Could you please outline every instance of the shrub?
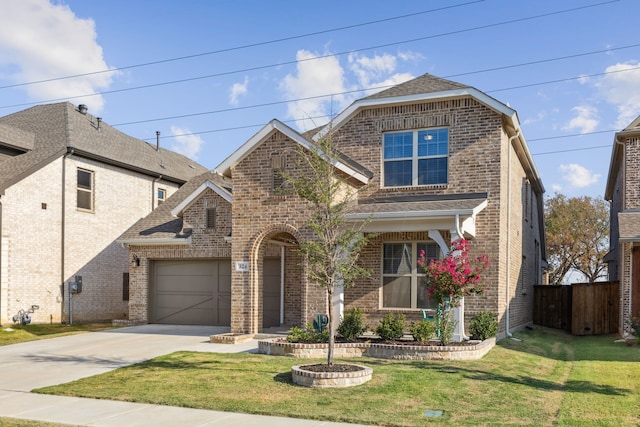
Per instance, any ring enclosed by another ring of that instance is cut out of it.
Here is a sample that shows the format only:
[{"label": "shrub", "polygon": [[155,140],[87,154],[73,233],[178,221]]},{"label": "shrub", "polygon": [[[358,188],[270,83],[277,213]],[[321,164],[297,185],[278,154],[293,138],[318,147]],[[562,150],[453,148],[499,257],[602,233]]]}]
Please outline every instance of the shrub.
[{"label": "shrub", "polygon": [[470,332],[473,339],[484,340],[488,338],[497,336],[498,324],[496,316],[493,312],[480,312],[470,320]]},{"label": "shrub", "polygon": [[337,330],[338,334],[342,336],[346,340],[351,341],[355,340],[366,331],[366,327],[364,325],[362,310],[356,307],[354,307],[346,312]]},{"label": "shrub", "polygon": [[423,320],[412,324],[410,331],[414,339],[419,342],[424,342],[428,341],[434,337],[436,332],[436,324],[432,321]]},{"label": "shrub", "polygon": [[404,329],[406,318],[404,314],[395,315],[392,313],[386,313],[375,330],[375,332],[381,339],[386,340],[396,340],[402,338],[404,333]]},{"label": "shrub", "polygon": [[287,338],[287,342],[298,343],[324,343],[328,342],[329,332],[326,328],[321,332],[316,331],[311,322],[308,322],[304,328],[293,326]]},{"label": "shrub", "polygon": [[640,344],[640,315],[637,317],[632,317],[627,320],[628,331],[634,336],[635,336],[638,343]]}]

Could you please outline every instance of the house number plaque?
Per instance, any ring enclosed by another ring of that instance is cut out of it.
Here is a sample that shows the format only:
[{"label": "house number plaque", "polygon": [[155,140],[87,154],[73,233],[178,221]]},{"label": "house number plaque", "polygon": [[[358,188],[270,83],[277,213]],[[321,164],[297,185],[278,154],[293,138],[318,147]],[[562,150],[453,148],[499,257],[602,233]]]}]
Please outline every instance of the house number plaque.
[{"label": "house number plaque", "polygon": [[245,261],[241,262],[236,262],[235,265],[235,270],[241,272],[248,272],[249,270],[249,262]]}]

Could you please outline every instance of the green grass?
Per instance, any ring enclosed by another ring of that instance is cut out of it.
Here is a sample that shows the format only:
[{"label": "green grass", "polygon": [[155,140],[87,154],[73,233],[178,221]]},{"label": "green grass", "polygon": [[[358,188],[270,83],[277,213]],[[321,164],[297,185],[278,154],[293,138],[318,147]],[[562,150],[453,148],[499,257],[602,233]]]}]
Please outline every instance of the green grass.
[{"label": "green grass", "polygon": [[61,324],[47,324],[17,325],[5,326],[0,329],[0,346],[20,343],[25,342],[62,336],[114,328],[110,323],[89,323],[87,324],[75,324],[71,325]]},{"label": "green grass", "polygon": [[[373,367],[374,379],[362,386],[340,389],[311,389],[293,385],[289,368],[302,361],[292,358],[250,354],[226,354],[178,352],[104,374],[62,385],[42,389],[38,392],[229,411],[390,426],[461,425],[609,426],[640,425],[640,349],[614,342],[614,336],[576,337],[549,330],[535,330],[516,335],[523,341],[504,340],[479,361],[394,361],[366,358],[352,360]],[[444,410],[444,416],[437,418],[425,417],[426,410]]]}]

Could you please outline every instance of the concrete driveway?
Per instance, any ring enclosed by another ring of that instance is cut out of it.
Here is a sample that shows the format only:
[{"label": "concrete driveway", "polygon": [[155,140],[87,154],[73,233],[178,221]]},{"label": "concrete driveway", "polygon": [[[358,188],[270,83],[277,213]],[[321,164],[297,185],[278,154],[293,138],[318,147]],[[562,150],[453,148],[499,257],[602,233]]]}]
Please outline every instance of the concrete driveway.
[{"label": "concrete driveway", "polygon": [[230,328],[202,326],[142,325],[97,332],[87,333],[0,347],[0,390],[13,391],[29,391],[35,388],[64,383],[81,378],[95,375],[180,350],[211,352],[240,352],[257,350],[257,341],[253,340],[242,344],[213,344],[209,342],[210,335],[228,332]]},{"label": "concrete driveway", "polygon": [[257,352],[257,339],[240,344],[213,344],[209,342],[210,335],[229,332],[229,328],[196,326],[144,325],[30,342],[0,347],[0,417],[6,417],[94,427],[148,426],[169,427],[186,425],[199,426],[234,427],[238,426],[275,427],[285,426],[298,427],[359,427],[354,424],[287,418],[126,402],[24,393],[36,388],[59,384],[98,374],[180,350],[227,353]]}]

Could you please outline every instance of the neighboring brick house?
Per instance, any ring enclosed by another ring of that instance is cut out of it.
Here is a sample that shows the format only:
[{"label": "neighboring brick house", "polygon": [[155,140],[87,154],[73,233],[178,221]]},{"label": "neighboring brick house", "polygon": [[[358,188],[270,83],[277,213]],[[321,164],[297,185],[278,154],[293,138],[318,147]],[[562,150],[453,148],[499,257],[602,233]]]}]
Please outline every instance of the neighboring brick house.
[{"label": "neighboring brick house", "polygon": [[355,223],[366,221],[365,232],[377,233],[361,254],[362,263],[374,273],[340,295],[340,305],[362,308],[371,327],[387,312],[402,312],[411,320],[422,318],[422,308],[433,309],[415,261],[421,248],[434,257],[447,253],[451,241],[463,236],[471,240],[474,254],[487,253],[492,263],[483,280],[488,289],[484,295],[466,298],[466,321],[476,312],[487,310],[499,315],[501,337],[532,322],[534,284],[540,283],[545,260],[542,183],[532,160],[515,111],[472,87],[425,75],[355,102],[322,129],[302,134],[274,119],[216,168],[184,186],[162,206],[118,239],[130,247],[132,258],[140,259],[140,267],[131,267],[130,319],[144,322],[191,323],[230,325],[232,332],[254,333],[269,326],[304,324],[327,310],[323,291],[305,279],[303,263],[296,249],[298,243],[311,237],[306,229],[307,207],[298,197],[279,190],[281,171],[297,167],[294,154],[299,147],[307,147],[330,131],[343,157],[333,164],[360,193],[347,219]]},{"label": "neighboring brick house", "polygon": [[605,258],[608,264],[608,273],[610,281],[620,281],[620,333],[624,333],[625,320],[631,317],[640,315],[640,170],[638,166],[640,162],[640,116],[625,129],[615,134],[604,199],[610,202],[610,251]]},{"label": "neighboring brick house", "polygon": [[205,168],[181,155],[126,135],[88,113],[85,104],[77,107],[68,102],[37,106],[0,118],[0,323],[8,323],[18,311],[36,305],[40,307],[31,316],[34,323],[69,321],[67,284],[78,275],[83,277],[82,292],[73,296],[73,320],[107,320],[128,318],[127,283],[129,264],[128,250],[116,242],[116,238],[194,176],[204,172]]}]

